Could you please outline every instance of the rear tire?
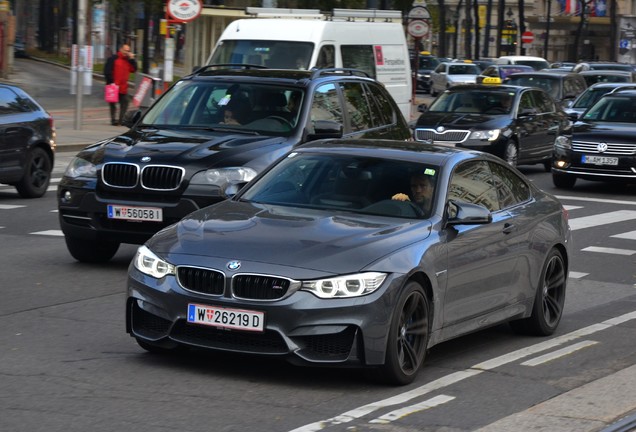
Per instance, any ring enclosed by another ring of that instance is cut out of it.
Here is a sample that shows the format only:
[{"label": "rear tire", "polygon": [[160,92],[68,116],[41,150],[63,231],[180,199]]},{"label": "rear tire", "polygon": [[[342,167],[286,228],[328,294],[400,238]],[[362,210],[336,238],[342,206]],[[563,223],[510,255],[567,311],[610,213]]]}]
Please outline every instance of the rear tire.
[{"label": "rear tire", "polygon": [[50,182],[52,169],[52,160],[43,148],[36,147],[31,150],[28,155],[26,160],[24,177],[19,182],[15,184],[16,189],[21,197],[26,198],[37,198],[43,196],[46,192]]},{"label": "rear tire", "polygon": [[547,336],[553,334],[561,320],[565,299],[567,279],[566,268],[562,254],[557,249],[553,249],[549,253],[543,266],[540,282],[537,288],[531,316],[528,318],[510,322],[510,325],[515,332],[523,334],[539,336]]},{"label": "rear tire", "polygon": [[567,175],[568,174],[552,173],[553,184],[558,188],[565,189],[572,189],[575,184],[577,179],[575,176]]},{"label": "rear tire", "polygon": [[430,311],[429,302],[421,286],[415,282],[409,282],[400,296],[395,308],[388,335],[385,363],[380,369],[381,379],[389,384],[404,385],[413,382],[425,359],[429,337],[429,315]]},{"label": "rear tire", "polygon": [[506,163],[513,167],[516,167],[518,163],[518,147],[515,141],[511,140],[506,143],[503,154],[503,158]]},{"label": "rear tire", "polygon": [[66,245],[70,253],[77,261],[87,263],[100,263],[109,261],[116,253],[119,247],[119,243],[115,242],[111,242],[94,240],[86,240],[65,236]]}]

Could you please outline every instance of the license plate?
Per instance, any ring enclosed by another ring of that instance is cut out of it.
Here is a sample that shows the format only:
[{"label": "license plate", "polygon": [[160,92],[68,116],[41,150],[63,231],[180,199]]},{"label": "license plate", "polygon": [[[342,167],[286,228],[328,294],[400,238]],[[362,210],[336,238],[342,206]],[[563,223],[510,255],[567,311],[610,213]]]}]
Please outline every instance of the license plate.
[{"label": "license plate", "polygon": [[264,332],[264,320],[265,316],[264,312],[237,309],[223,308],[211,306],[195,304],[189,304],[188,307],[187,321],[191,323],[223,328],[235,329],[259,332]]},{"label": "license plate", "polygon": [[619,159],[616,157],[596,156],[584,155],[582,157],[582,163],[588,164],[601,165],[618,165]]},{"label": "license plate", "polygon": [[144,207],[136,207],[112,205],[107,205],[107,214],[109,219],[116,219],[134,221],[143,221],[162,222],[163,220],[161,208]]}]

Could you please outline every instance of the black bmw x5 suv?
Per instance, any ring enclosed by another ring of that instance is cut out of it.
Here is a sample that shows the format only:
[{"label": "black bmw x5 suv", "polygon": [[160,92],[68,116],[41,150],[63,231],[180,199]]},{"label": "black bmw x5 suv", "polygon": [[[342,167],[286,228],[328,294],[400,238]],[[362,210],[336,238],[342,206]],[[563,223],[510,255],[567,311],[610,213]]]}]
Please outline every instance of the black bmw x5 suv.
[{"label": "black bmw x5 suv", "polygon": [[145,112],[127,113],[129,130],[122,135],[91,145],[79,152],[70,164],[58,187],[59,220],[69,251],[75,259],[85,262],[101,262],[111,259],[121,243],[141,244],[162,228],[178,221],[190,212],[223,200],[295,146],[314,139],[342,137],[409,140],[409,128],[398,107],[383,86],[362,72],[350,69],[298,70],[275,70],[242,65],[211,65],[199,69],[193,74],[178,81]]}]

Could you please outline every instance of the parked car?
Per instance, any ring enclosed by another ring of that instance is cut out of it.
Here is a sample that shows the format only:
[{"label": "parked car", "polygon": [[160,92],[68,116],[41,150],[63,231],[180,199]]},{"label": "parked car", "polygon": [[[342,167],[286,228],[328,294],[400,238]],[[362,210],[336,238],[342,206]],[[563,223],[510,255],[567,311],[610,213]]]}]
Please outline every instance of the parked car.
[{"label": "parked car", "polygon": [[574,100],[572,104],[565,109],[571,119],[576,119],[587,109],[591,106],[604,95],[611,92],[632,89],[636,89],[636,83],[628,83],[622,82],[620,83],[612,82],[600,83],[594,84],[589,87]]},{"label": "parked car", "polygon": [[501,84],[507,76],[516,73],[527,72],[531,72],[534,70],[531,66],[521,65],[491,65],[484,70],[477,76],[476,81],[477,84]]},{"label": "parked car", "polygon": [[433,97],[445,90],[457,85],[472,83],[475,83],[477,75],[479,75],[480,71],[479,67],[473,63],[459,62],[445,62],[438,65],[436,69],[431,74],[431,82],[430,93]]},{"label": "parked car", "polygon": [[416,80],[417,84],[417,89],[426,92],[430,92],[431,79],[430,76],[432,71],[438,66],[440,62],[438,58],[434,56],[430,55],[424,55],[420,54],[418,58],[419,64],[417,69],[413,68],[418,71],[417,72]]},{"label": "parked car", "polygon": [[[129,268],[126,308],[126,330],[144,350],[162,353],[185,347],[280,357],[301,365],[368,367],[383,380],[399,385],[412,382],[423,365],[428,349],[442,342],[507,321],[516,332],[543,336],[553,334],[562,316],[570,261],[571,236],[566,211],[556,198],[542,191],[515,169],[489,154],[393,140],[331,140],[309,143],[299,147],[273,165],[231,199],[197,211],[159,233],[139,249]],[[424,211],[414,202],[396,198],[407,194],[412,180],[425,178],[430,186],[430,206]]]},{"label": "parked car", "polygon": [[636,183],[636,112],[636,90],[622,90],[604,95],[583,114],[577,122],[560,134],[555,141],[554,150],[554,164],[552,170],[553,182],[556,187],[568,189],[573,188],[578,178],[597,181],[617,181],[623,183]]},{"label": "parked car", "polygon": [[567,107],[569,101],[573,100],[587,88],[587,84],[584,78],[578,73],[566,73],[539,71],[537,72],[527,72],[514,74],[510,75],[505,79],[504,83],[512,85],[538,87],[548,92],[561,107]]},{"label": "parked car", "polygon": [[351,69],[299,70],[276,70],[247,66],[241,67],[207,66],[175,83],[144,115],[136,111],[130,130],[119,136],[85,148],[73,159],[58,186],[58,203],[60,223],[70,254],[80,262],[107,262],[116,252],[120,243],[143,243],[155,233],[193,211],[225,199],[226,192],[249,180],[285,153],[301,143],[319,138],[332,137],[411,139],[411,132],[399,109],[382,84],[360,72]]},{"label": "parked car", "polygon": [[483,58],[482,58],[478,60],[472,60],[472,63],[476,64],[480,69],[482,71],[483,71],[490,66],[496,64],[496,63],[495,59]]},{"label": "parked car", "polygon": [[0,183],[8,184],[14,186],[21,197],[26,198],[35,198],[43,196],[46,192],[50,182],[54,162],[55,140],[55,130],[53,118],[36,100],[19,87],[7,84],[0,84],[0,130],[2,138],[0,142]]},{"label": "parked car", "polygon": [[588,86],[598,83],[627,83],[636,81],[636,77],[633,72],[617,70],[591,70],[579,72],[579,75],[583,76]]},{"label": "parked car", "polygon": [[544,163],[546,171],[550,171],[553,142],[557,135],[568,126],[569,122],[567,115],[546,92],[538,88],[534,88],[504,85],[497,86],[485,85],[468,85],[454,87],[444,92],[427,108],[423,105],[421,114],[415,125],[414,137],[417,141],[484,151],[499,156],[511,165]]}]

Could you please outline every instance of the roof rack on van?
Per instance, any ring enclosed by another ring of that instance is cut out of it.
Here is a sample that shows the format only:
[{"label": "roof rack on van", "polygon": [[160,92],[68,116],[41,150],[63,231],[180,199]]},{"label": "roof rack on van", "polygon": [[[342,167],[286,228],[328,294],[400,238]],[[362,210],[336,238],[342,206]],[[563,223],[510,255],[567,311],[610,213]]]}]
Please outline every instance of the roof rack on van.
[{"label": "roof rack on van", "polygon": [[393,10],[361,9],[352,9],[334,8],[331,13],[324,14],[318,9],[293,9],[277,8],[255,7],[246,7],[246,14],[259,18],[279,18],[322,19],[333,20],[334,18],[342,20],[353,21],[357,18],[362,18],[371,23],[376,19],[383,19],[387,22],[397,21],[402,23],[402,12]]},{"label": "roof rack on van", "polygon": [[349,68],[327,68],[323,69],[313,68],[311,70],[312,74],[310,79],[314,79],[321,76],[337,74],[342,74],[352,76],[371,77],[367,72],[357,69]]},{"label": "roof rack on van", "polygon": [[235,63],[229,63],[225,64],[212,64],[203,66],[196,69],[191,73],[195,74],[199,74],[207,71],[213,69],[247,69],[245,70],[252,69],[267,69],[266,66],[251,64]]}]

